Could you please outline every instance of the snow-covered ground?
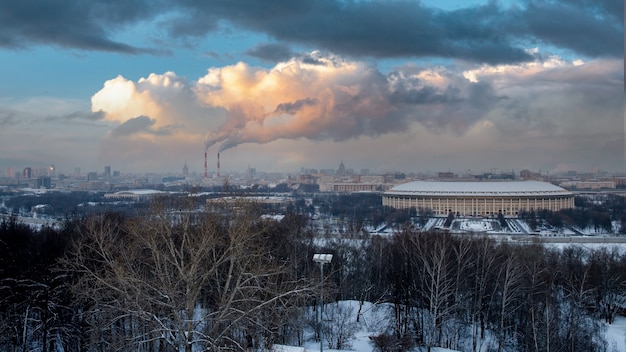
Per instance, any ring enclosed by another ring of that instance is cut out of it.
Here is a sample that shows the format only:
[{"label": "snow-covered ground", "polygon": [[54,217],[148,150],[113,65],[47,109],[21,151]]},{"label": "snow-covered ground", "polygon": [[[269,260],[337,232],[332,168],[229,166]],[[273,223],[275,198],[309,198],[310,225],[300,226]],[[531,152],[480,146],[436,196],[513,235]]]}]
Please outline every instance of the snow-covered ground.
[{"label": "snow-covered ground", "polygon": [[[364,352],[370,352],[374,351],[374,347],[370,342],[370,336],[380,334],[389,323],[390,316],[389,311],[385,305],[376,305],[368,302],[364,302],[359,320],[354,326],[354,332],[353,336],[348,343],[350,347],[342,350],[332,349],[328,349],[326,343],[322,351],[333,352],[343,352],[347,351]],[[342,312],[348,312],[351,314],[342,315],[341,318],[354,322],[356,322],[359,309],[359,301],[343,301],[327,304],[325,310],[328,311],[331,305],[335,305],[339,306]],[[320,351],[320,345],[319,341],[308,341],[304,346],[307,352],[311,352]],[[460,352],[458,351],[441,348],[432,348],[431,352]],[[297,352],[286,349],[275,352],[284,351]],[[421,352],[421,349],[417,348],[413,351]]]},{"label": "snow-covered ground", "polygon": [[626,317],[619,316],[614,320],[613,324],[607,326],[606,335],[608,351],[611,352],[621,352],[626,351]]},{"label": "snow-covered ground", "polygon": [[[349,339],[348,344],[350,348],[343,351],[361,351],[366,352],[373,351],[373,348],[369,341],[369,336],[379,333],[381,326],[387,323],[386,310],[368,302],[364,302],[358,324],[356,323],[359,310],[359,301],[344,301],[327,304],[325,307],[325,312],[329,312],[334,304],[339,307],[345,313],[332,319],[324,319],[328,325],[332,320],[341,319],[355,323],[352,328],[354,333],[353,338]],[[306,352],[317,351],[321,350],[319,341],[310,341],[305,344]],[[330,352],[339,350],[328,349],[325,343],[323,350]]]},{"label": "snow-covered ground", "polygon": [[[389,311],[382,305],[376,305],[365,302],[361,310],[361,315],[359,323],[355,324],[352,338],[348,342],[349,347],[341,350],[333,349],[328,349],[325,343],[323,350],[330,352],[343,352],[347,351],[366,352],[371,352],[375,351],[369,337],[379,333],[384,330],[384,326],[389,323],[388,319]],[[608,325],[605,334],[608,349],[607,352],[622,352],[626,351],[626,317],[618,315],[613,324]],[[350,312],[342,318],[356,323],[357,313],[359,310],[359,302],[355,301],[344,301],[327,304],[326,309],[330,308],[330,305],[336,305],[341,307],[344,312]],[[320,351],[320,346],[319,341],[310,340],[301,347],[280,346],[273,352],[304,352],[302,348],[307,352],[313,352]],[[459,351],[441,348],[433,348],[432,352],[457,352]],[[422,352],[426,349],[416,348],[412,351],[418,352]]]}]

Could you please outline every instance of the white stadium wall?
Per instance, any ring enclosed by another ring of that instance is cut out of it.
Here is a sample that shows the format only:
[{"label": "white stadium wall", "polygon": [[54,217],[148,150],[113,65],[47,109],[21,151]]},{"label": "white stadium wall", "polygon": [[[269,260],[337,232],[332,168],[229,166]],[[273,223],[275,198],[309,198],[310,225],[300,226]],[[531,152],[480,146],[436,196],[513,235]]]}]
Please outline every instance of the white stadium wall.
[{"label": "white stadium wall", "polygon": [[500,213],[507,217],[516,217],[520,211],[525,211],[546,209],[553,211],[574,207],[574,194],[560,187],[545,182],[533,181],[493,181],[455,182],[415,181],[396,186],[383,193],[382,200],[384,205],[400,209],[415,207],[417,209],[430,209],[438,216],[446,216],[451,212],[457,216],[496,216]]}]

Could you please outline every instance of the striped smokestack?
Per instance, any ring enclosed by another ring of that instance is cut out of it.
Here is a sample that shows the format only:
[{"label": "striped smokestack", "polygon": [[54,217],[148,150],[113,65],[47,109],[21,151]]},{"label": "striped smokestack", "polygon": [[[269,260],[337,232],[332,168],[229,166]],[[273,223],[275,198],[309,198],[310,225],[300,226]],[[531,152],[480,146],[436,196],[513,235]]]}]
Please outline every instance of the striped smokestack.
[{"label": "striped smokestack", "polygon": [[207,153],[205,150],[204,157],[204,178],[207,178],[208,176],[208,172],[207,167],[208,169],[207,158]]}]

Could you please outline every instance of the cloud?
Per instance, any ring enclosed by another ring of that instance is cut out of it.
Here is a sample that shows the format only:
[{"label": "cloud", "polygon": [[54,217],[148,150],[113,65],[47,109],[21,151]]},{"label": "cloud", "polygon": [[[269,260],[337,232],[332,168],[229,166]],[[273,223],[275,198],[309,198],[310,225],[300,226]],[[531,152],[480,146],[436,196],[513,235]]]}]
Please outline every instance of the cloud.
[{"label": "cloud", "polygon": [[241,62],[235,65],[210,68],[206,75],[193,83],[171,72],[152,74],[135,82],[120,76],[105,82],[102,89],[92,96],[92,112],[119,126],[112,132],[112,136],[125,136],[143,133],[158,135],[168,130],[159,129],[177,125],[177,133],[192,135],[200,133],[206,135],[206,149],[219,142],[221,151],[245,143],[267,143],[281,139],[300,139],[342,141],[368,136],[373,137],[389,133],[406,131],[411,124],[419,123],[438,133],[450,131],[460,135],[478,121],[501,99],[487,82],[472,83],[459,74],[443,69],[418,69],[411,66],[403,67],[386,74],[365,62],[348,60],[337,56],[315,51],[277,64],[272,68],[253,67]]},{"label": "cloud", "polygon": [[267,43],[265,44],[260,44],[253,47],[246,51],[249,56],[256,57],[263,60],[271,62],[277,62],[284,61],[290,59],[293,55],[292,51],[287,45],[276,43]]},{"label": "cloud", "polygon": [[[344,60],[334,56],[316,52],[279,64],[271,69],[254,68],[242,63],[236,65],[210,69],[207,75],[199,80],[196,92],[205,103],[212,106],[220,106],[228,111],[227,118],[223,125],[209,134],[206,148],[221,142],[220,150],[231,148],[242,143],[266,143],[281,139],[292,139],[303,138],[320,141],[324,140],[343,141],[364,136],[376,136],[388,133],[404,131],[414,122],[440,132],[450,130],[461,135],[485,114],[500,99],[488,83],[471,83],[462,77],[443,70],[441,74],[423,75],[401,68],[389,74],[385,74],[362,62]],[[444,80],[442,74],[448,75]]]},{"label": "cloud", "polygon": [[68,120],[81,119],[92,121],[96,121],[104,119],[105,115],[103,111],[87,112],[79,111],[75,111],[75,112],[67,114],[61,117]]},{"label": "cloud", "polygon": [[623,56],[623,17],[622,13],[624,4],[622,0],[592,1],[579,0],[575,1],[542,1],[532,0],[527,2],[524,10],[513,14],[514,21],[508,25],[512,33],[533,38],[543,43],[549,44],[562,48],[566,48],[580,54],[592,57],[616,57]]},{"label": "cloud", "polygon": [[8,126],[17,124],[18,122],[16,118],[16,114],[15,112],[2,109],[1,111],[0,109],[0,126]]},{"label": "cloud", "polygon": [[271,44],[261,44],[248,50],[248,55],[273,62],[284,60],[291,56],[289,45],[300,45],[312,50],[324,50],[349,57],[392,58],[438,57],[490,64],[525,62],[532,61],[534,57],[525,50],[527,46],[549,45],[591,57],[623,57],[623,1],[554,0],[550,1],[527,0],[512,4],[494,1],[450,11],[434,8],[417,1],[348,1],[270,0],[250,2],[209,0],[205,1],[144,0],[114,1],[97,0],[91,1],[69,0],[61,2],[50,0],[7,1],[0,14],[0,48],[22,48],[40,44],[79,49],[135,54],[169,54],[169,50],[141,47],[113,39],[117,33],[134,30],[143,25],[153,25],[166,30],[172,42],[163,42],[160,47],[187,45],[190,38],[202,38],[211,33],[230,28],[264,34],[275,41]]},{"label": "cloud", "polygon": [[151,73],[147,78],[140,78],[136,83],[121,76],[106,81],[101,90],[94,94],[91,99],[91,110],[95,113],[101,112],[105,116],[105,120],[120,123],[141,115],[148,116],[155,121],[155,128],[167,125],[178,125],[189,130],[208,129],[213,127],[222,121],[223,111],[205,106],[198,100],[192,83],[170,71],[162,74]]},{"label": "cloud", "polygon": [[86,2],[78,0],[69,0],[60,2],[52,0],[27,0],[18,2],[12,1],[4,3],[0,12],[0,47],[11,48],[21,48],[36,44],[44,44],[84,50],[92,50],[136,54],[146,53],[155,54],[162,54],[163,50],[137,47],[111,39],[112,34],[120,29],[146,19],[149,19],[157,13],[156,1],[132,0],[120,2],[97,0]]},{"label": "cloud", "polygon": [[302,99],[292,102],[282,103],[278,105],[274,111],[274,114],[285,114],[294,115],[303,108],[307,106],[314,106],[319,103],[317,99],[311,98]]},{"label": "cloud", "polygon": [[103,111],[88,112],[82,111],[74,111],[74,112],[57,115],[49,116],[45,118],[45,121],[56,121],[60,120],[69,121],[77,120],[92,121],[97,121],[102,120],[106,117]]},{"label": "cloud", "polygon": [[530,43],[549,44],[584,55],[621,57],[623,53],[623,3],[619,0],[609,0],[604,2],[559,0],[547,2],[531,0],[507,6],[497,2],[450,11],[439,10],[414,1],[395,1],[385,2],[373,1],[353,2],[335,1],[313,2],[305,0],[286,2],[277,0],[243,4],[236,1],[181,2],[185,15],[173,21],[172,34],[176,36],[203,36],[217,28],[219,20],[224,19],[239,27],[266,34],[282,42],[303,45],[353,57],[397,58],[416,57],[444,57],[491,64],[532,61],[533,57],[521,46]]},{"label": "cloud", "polygon": [[129,80],[121,76],[106,81],[101,89],[92,96],[92,111],[103,113],[105,122],[114,127],[100,140],[98,160],[106,164],[124,164],[140,170],[150,170],[157,171],[154,160],[159,160],[158,166],[173,170],[182,167],[181,155],[191,156],[204,150],[203,141],[206,131],[222,122],[224,113],[222,109],[216,109],[200,103],[193,90],[193,85],[184,78],[177,76],[173,71],[160,74],[153,73],[136,81]]},{"label": "cloud", "polygon": [[[526,162],[531,163],[530,155],[540,158],[542,148],[555,158],[571,158],[568,149],[598,160],[607,160],[601,148],[615,147],[622,140],[623,122],[618,118],[623,110],[622,62],[618,60],[569,61],[555,56],[544,58],[536,54],[534,62],[496,65],[465,65],[461,67],[421,67],[411,64],[396,67],[385,73],[367,63],[320,52],[312,52],[277,64],[272,68],[254,67],[245,63],[211,68],[195,82],[184,79],[171,72],[150,75],[135,82],[121,77],[110,79],[92,99],[92,111],[100,111],[111,124],[118,125],[103,142],[109,155],[121,151],[114,137],[125,136],[125,145],[134,145],[152,155],[157,138],[163,146],[184,143],[189,149],[193,143],[222,151],[235,147],[241,155],[258,152],[257,144],[268,144],[263,149],[279,156],[278,146],[289,145],[292,159],[304,158],[305,149],[313,145],[349,149],[366,159],[366,145],[396,140],[410,150],[431,150],[435,144],[440,157],[469,164],[470,151],[508,165],[513,163],[498,156],[496,152],[511,153],[527,148],[529,155]],[[600,137],[603,143],[593,144]],[[555,166],[560,160],[550,160]]]},{"label": "cloud", "polygon": [[113,137],[125,137],[137,134],[143,133],[151,135],[160,136],[167,136],[172,135],[171,126],[167,126],[156,129],[153,127],[157,121],[146,116],[137,116],[139,117],[132,118],[126,121],[120,125],[114,128],[109,134]]}]

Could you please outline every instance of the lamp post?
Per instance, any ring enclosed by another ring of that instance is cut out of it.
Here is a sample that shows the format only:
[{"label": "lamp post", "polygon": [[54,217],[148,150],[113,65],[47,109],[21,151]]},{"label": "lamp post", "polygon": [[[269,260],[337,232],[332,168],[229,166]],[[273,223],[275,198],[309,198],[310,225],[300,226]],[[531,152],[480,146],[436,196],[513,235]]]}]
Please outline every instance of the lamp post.
[{"label": "lamp post", "polygon": [[[313,261],[320,264],[320,268],[321,274],[320,281],[324,280],[324,272],[323,270],[324,264],[328,264],[331,263],[333,256],[332,254],[313,254]],[[323,305],[324,307],[323,300],[322,289],[320,286],[320,352],[323,352]]]}]

